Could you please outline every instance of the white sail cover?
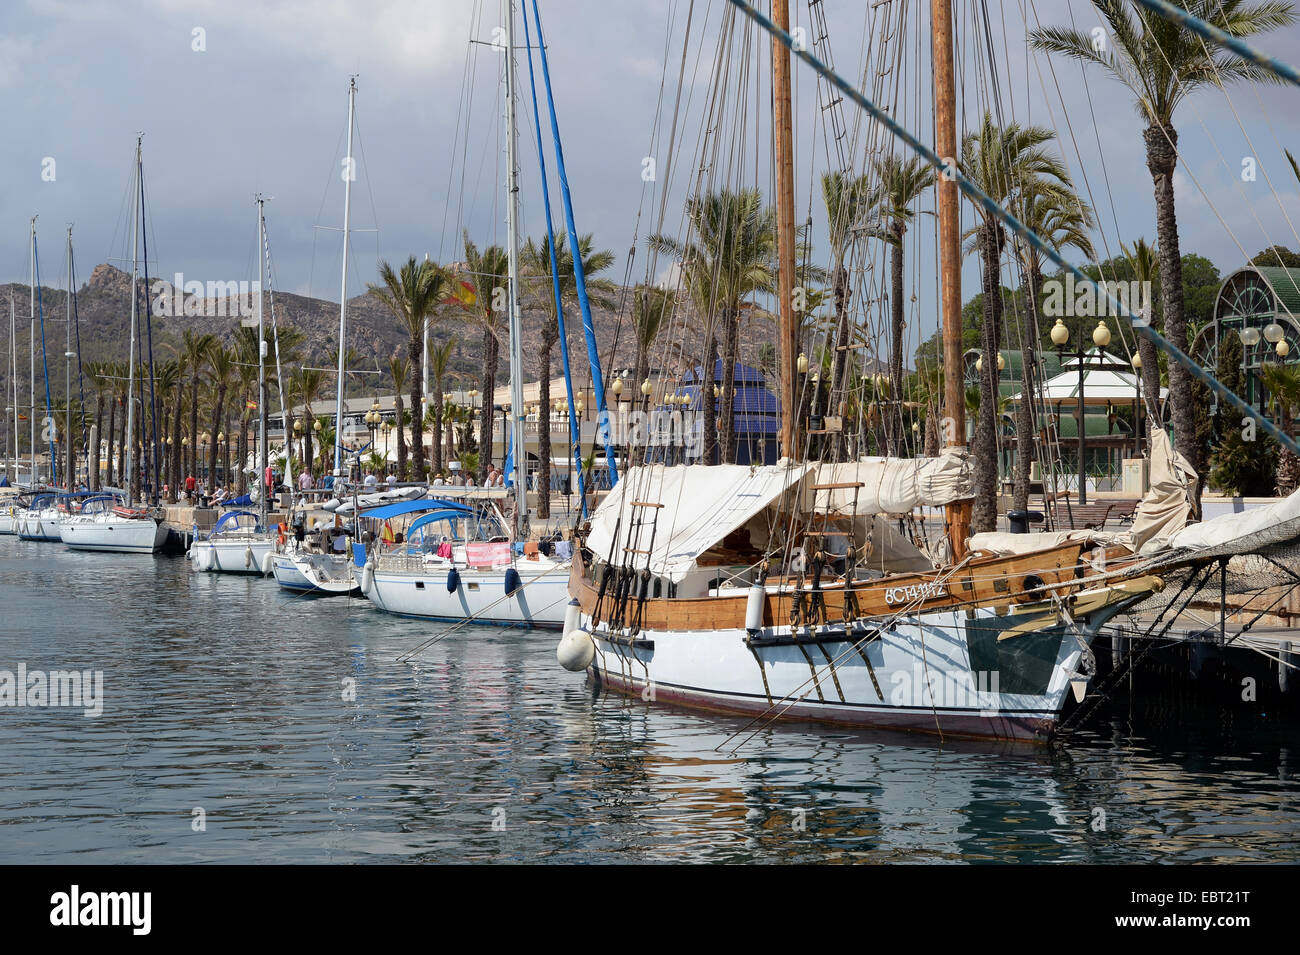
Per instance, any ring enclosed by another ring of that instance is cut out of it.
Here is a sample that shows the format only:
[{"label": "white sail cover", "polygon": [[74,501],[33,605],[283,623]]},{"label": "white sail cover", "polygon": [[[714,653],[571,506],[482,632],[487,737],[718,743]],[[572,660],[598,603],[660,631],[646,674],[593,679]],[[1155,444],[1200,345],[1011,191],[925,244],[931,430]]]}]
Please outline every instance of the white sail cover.
[{"label": "white sail cover", "polygon": [[[618,564],[628,563],[638,568],[648,566],[652,573],[679,583],[691,570],[700,556],[769,505],[810,471],[807,464],[752,467],[740,465],[693,466],[655,464],[631,468],[618,482],[593,515],[586,545],[596,557]],[[632,504],[662,504],[662,508],[636,507]],[[649,551],[649,554],[630,554],[627,550]]]},{"label": "white sail cover", "polygon": [[1172,548],[1221,549],[1226,545],[1239,541],[1238,551],[1245,553],[1269,545],[1293,540],[1300,529],[1300,489],[1287,497],[1269,504],[1239,513],[1232,513],[1192,525],[1172,535],[1168,543]]},{"label": "white sail cover", "polygon": [[1162,427],[1148,419],[1148,432],[1151,436],[1150,471],[1150,487],[1135,512],[1131,535],[1131,546],[1134,552],[1150,553],[1168,548],[1170,537],[1176,535],[1186,524],[1191,512],[1190,490],[1196,482],[1196,473],[1185,457],[1174,452],[1168,436]]},{"label": "white sail cover", "polygon": [[[828,511],[839,514],[905,514],[920,506],[940,506],[972,497],[971,473],[967,450],[963,448],[948,448],[937,457],[912,459],[865,457],[850,462],[815,465],[805,483],[805,508],[821,512]],[[825,485],[858,485],[862,485],[825,489]]]}]

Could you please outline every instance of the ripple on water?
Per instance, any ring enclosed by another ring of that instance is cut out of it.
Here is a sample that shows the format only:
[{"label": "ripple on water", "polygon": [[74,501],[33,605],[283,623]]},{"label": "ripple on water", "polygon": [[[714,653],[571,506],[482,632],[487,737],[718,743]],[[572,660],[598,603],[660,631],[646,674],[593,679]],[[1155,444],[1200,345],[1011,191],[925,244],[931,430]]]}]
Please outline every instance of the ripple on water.
[{"label": "ripple on water", "polygon": [[[1089,862],[1300,860],[1296,785],[1287,748],[1268,738],[1187,737],[1171,744],[1102,725],[1062,751],[791,727],[755,728],[740,720],[705,717],[597,691],[554,664],[554,635],[465,627],[408,664],[396,656],[442,629],[439,625],[384,616],[363,601],[309,600],[282,594],[270,581],[190,574],[185,560],[71,553],[56,546],[0,538],[0,668],[103,670],[104,713],[89,719],[76,710],[0,709],[0,861],[86,862],[645,861]],[[203,810],[207,830],[194,832],[195,810]]]}]

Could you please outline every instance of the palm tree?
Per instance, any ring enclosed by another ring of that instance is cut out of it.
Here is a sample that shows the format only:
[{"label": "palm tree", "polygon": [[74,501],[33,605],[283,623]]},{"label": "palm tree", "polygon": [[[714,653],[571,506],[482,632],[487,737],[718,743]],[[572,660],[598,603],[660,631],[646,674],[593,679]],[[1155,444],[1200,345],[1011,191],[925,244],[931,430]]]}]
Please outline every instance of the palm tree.
[{"label": "palm tree", "polygon": [[[125,456],[126,442],[123,435],[117,435],[116,421],[118,405],[124,410],[121,416],[124,432],[126,419],[125,402],[127,398],[127,369],[125,363],[114,363],[110,369],[112,381],[111,386],[112,403],[110,410],[109,465],[109,485],[114,486],[118,483],[122,483],[126,476]],[[116,472],[116,482],[112,456],[112,450],[116,441],[118,452]]]},{"label": "palm tree", "polygon": [[[1148,168],[1154,184],[1164,332],[1174,346],[1186,352],[1188,347],[1181,260],[1173,180],[1177,162],[1178,134],[1173,124],[1174,111],[1183,100],[1203,88],[1242,80],[1273,83],[1282,81],[1262,66],[1211,45],[1180,24],[1140,8],[1130,0],[1091,0],[1109,28],[1109,44],[1095,44],[1091,33],[1063,27],[1031,31],[1030,40],[1036,48],[1098,65],[1128,88],[1135,98],[1137,111],[1146,126],[1143,132]],[[1181,0],[1181,6],[1190,14],[1239,39],[1285,27],[1296,21],[1293,5],[1285,0],[1266,0],[1252,5],[1240,0]],[[1190,373],[1177,363],[1169,363],[1169,393],[1176,444],[1198,474],[1194,517],[1200,514],[1199,498],[1206,470],[1204,449],[1197,440],[1197,413]]]},{"label": "palm tree", "polygon": [[183,334],[181,348],[185,363],[190,373],[190,425],[189,430],[190,446],[190,458],[187,470],[190,474],[196,473],[198,448],[197,444],[199,403],[198,399],[199,385],[208,356],[216,342],[215,334],[197,334],[191,329],[186,329]]},{"label": "palm tree", "polygon": [[83,363],[83,374],[95,394],[94,441],[89,443],[88,485],[91,490],[99,490],[100,486],[99,464],[100,460],[99,447],[104,438],[102,428],[105,393],[108,389],[107,369],[105,363],[96,361]]},{"label": "palm tree", "polygon": [[234,369],[234,355],[218,342],[213,345],[207,356],[209,366],[208,381],[213,393],[211,436],[208,465],[209,483],[216,483],[219,446],[218,435],[224,432],[226,396],[233,377]]},{"label": "palm tree", "polygon": [[[402,428],[405,418],[401,389],[402,383],[406,380],[409,369],[408,361],[397,352],[389,359],[388,368],[395,391],[395,402],[397,454],[397,472],[402,475],[406,475],[407,461],[407,447],[404,433]],[[412,428],[414,434],[418,435],[423,422]]]},{"label": "palm tree", "polygon": [[865,176],[851,176],[842,171],[826,172],[822,178],[822,194],[827,213],[832,264],[831,279],[836,325],[836,348],[832,364],[830,402],[834,408],[847,392],[848,353],[851,331],[848,304],[851,293],[848,269],[845,264],[871,209],[873,197],[869,179]]},{"label": "palm tree", "polygon": [[[465,261],[464,279],[473,287],[473,301],[460,300],[469,313],[483,327],[483,372],[481,390],[484,398],[480,419],[481,450],[480,461],[485,474],[492,461],[493,421],[493,401],[499,364],[500,344],[504,334],[502,324],[508,310],[507,290],[509,269],[508,254],[503,247],[495,245],[479,250],[465,231],[464,237]],[[440,385],[433,429],[435,435],[440,434],[441,390]],[[441,471],[441,441],[435,441],[436,455],[435,470]]]},{"label": "palm tree", "polygon": [[[1001,343],[1002,294],[1000,261],[1006,235],[998,217],[978,206],[975,225],[968,233],[967,251],[979,251],[981,258],[983,309],[981,340],[983,356],[980,387],[982,413],[976,419],[973,474],[974,494],[971,528],[974,533],[996,530],[998,463],[996,412],[998,402],[996,357]],[[1004,205],[1016,200],[1031,182],[1042,196],[1054,196],[1065,206],[1073,196],[1066,167],[1044,147],[1055,135],[1048,128],[1011,123],[1004,127],[995,125],[991,111],[986,111],[979,128],[962,139],[961,171],[995,201]]]},{"label": "palm tree", "polygon": [[[869,200],[876,225],[871,234],[891,247],[891,323],[890,382],[891,393],[896,399],[903,394],[903,359],[905,326],[903,241],[908,224],[914,217],[911,206],[935,181],[934,169],[918,157],[903,159],[897,155],[883,155],[873,159],[872,172],[878,183]],[[886,436],[892,451],[896,453],[895,426],[901,424],[901,408],[887,417]],[[841,344],[847,346],[847,335]]]},{"label": "palm tree", "polygon": [[[1039,340],[1041,319],[1042,253],[1035,247],[1017,240],[1016,247],[1024,268],[1027,321],[1021,335],[1022,397],[1016,412],[1017,455],[1013,495],[1013,510],[1027,510],[1035,434],[1034,377],[1037,370],[1035,346]],[[1085,231],[1094,225],[1092,210],[1073,193],[1066,196],[1053,184],[1044,189],[1041,180],[1031,178],[1024,185],[1018,198],[1017,213],[1022,222],[1041,237],[1058,253],[1072,246],[1090,258],[1094,248]]]},{"label": "palm tree", "polygon": [[[547,318],[542,328],[541,371],[539,382],[539,402],[543,423],[539,430],[538,516],[544,519],[550,516],[551,437],[549,424],[550,404],[551,350],[559,338],[559,331],[555,287],[559,288],[560,307],[566,307],[577,299],[577,291],[574,258],[565,234],[560,234],[555,244],[555,270],[553,274],[550,238],[544,237],[539,245],[529,238],[523,250],[523,260],[533,272],[546,281],[537,291],[545,303]],[[612,283],[595,277],[614,263],[614,253],[608,250],[592,251],[592,234],[579,237],[579,253],[589,302],[606,309],[613,306]]]},{"label": "palm tree", "polygon": [[[425,326],[450,288],[450,278],[448,272],[429,260],[420,262],[412,255],[397,273],[387,261],[380,261],[379,272],[382,284],[367,283],[368,293],[400,320],[408,335],[408,370],[410,377],[410,395],[413,414],[411,435],[414,478],[422,481],[425,476],[425,462],[423,446],[423,411],[421,367]],[[399,381],[395,390],[401,392]]]},{"label": "palm tree", "polygon": [[635,288],[632,294],[632,314],[636,337],[635,386],[639,388],[642,382],[649,379],[649,352],[665,321],[671,313],[674,305],[674,297],[669,291],[659,287],[642,285]]},{"label": "palm tree", "polygon": [[175,492],[175,483],[170,473],[171,463],[171,446],[169,442],[169,425],[173,420],[172,416],[180,414],[177,408],[168,406],[167,396],[175,391],[184,378],[177,360],[173,359],[160,363],[157,367],[155,382],[158,402],[162,407],[162,419],[159,429],[159,453],[161,457],[160,470],[163,482],[168,485],[169,496]]},{"label": "palm tree", "polygon": [[[738,349],[740,311],[754,293],[774,291],[776,282],[773,269],[777,240],[774,210],[764,206],[758,189],[746,189],[736,192],[724,190],[689,199],[686,208],[695,240],[684,245],[671,236],[655,235],[648,240],[652,248],[679,261],[688,296],[699,313],[707,317],[701,393],[704,422],[703,460],[711,464],[714,445],[720,438],[722,462],[734,460],[734,378]],[[721,413],[716,413],[712,386],[717,359],[716,330],[720,324],[723,334]],[[715,418],[721,418],[722,431],[716,432]]]},{"label": "palm tree", "polygon": [[[1158,250],[1147,243],[1145,238],[1138,238],[1132,249],[1120,244],[1134,271],[1133,277],[1143,289],[1153,287],[1158,271]],[[1141,365],[1142,386],[1147,395],[1151,396],[1153,403],[1158,399],[1160,384],[1160,370],[1157,350],[1154,343],[1142,336],[1138,336],[1137,341]],[[1153,320],[1153,316],[1148,315],[1143,318],[1149,322]],[[1145,413],[1140,408],[1138,414]]]},{"label": "palm tree", "polygon": [[[320,370],[301,367],[293,374],[291,390],[297,401],[302,402],[303,438],[303,465],[308,471],[312,471],[313,461],[312,449],[314,420],[311,407],[319,400],[324,383],[324,375]],[[290,433],[290,423],[286,421],[286,440]]]},{"label": "palm tree", "polygon": [[[435,476],[443,470],[444,455],[443,450],[442,422],[444,414],[443,403],[443,383],[446,376],[451,356],[458,344],[457,338],[450,338],[445,341],[431,346],[429,359],[430,373],[433,379],[435,391],[432,412],[433,421],[429,422],[435,451]],[[491,422],[488,428],[489,441],[491,433]],[[490,404],[490,399],[485,398],[485,404]]]},{"label": "palm tree", "polygon": [[[1278,427],[1287,436],[1293,436],[1295,411],[1300,407],[1300,365],[1265,363],[1260,369],[1260,378],[1278,415]],[[1279,495],[1288,496],[1300,485],[1300,459],[1288,448],[1282,446],[1277,465],[1276,490]]]}]

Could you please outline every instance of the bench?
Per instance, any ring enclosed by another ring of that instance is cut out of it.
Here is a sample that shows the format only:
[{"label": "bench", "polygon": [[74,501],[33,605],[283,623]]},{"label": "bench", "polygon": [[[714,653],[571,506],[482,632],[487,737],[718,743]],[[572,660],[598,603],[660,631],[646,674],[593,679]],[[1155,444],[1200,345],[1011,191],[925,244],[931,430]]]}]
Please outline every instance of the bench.
[{"label": "bench", "polygon": [[1102,529],[1112,517],[1122,524],[1131,522],[1136,508],[1139,502],[1135,499],[1125,499],[1097,501],[1085,504],[1071,503],[1069,494],[1065,493],[1044,499],[1044,509],[1048,509],[1055,503],[1054,515],[1057,526],[1062,529],[1079,530],[1083,529],[1096,530]]}]

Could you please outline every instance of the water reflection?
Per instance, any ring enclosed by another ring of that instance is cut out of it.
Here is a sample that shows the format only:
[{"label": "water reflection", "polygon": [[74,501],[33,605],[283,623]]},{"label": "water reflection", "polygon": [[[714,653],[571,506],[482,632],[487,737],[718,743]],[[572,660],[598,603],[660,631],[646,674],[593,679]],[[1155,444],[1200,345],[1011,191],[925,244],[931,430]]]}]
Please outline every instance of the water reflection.
[{"label": "water reflection", "polygon": [[[0,538],[0,667],[103,669],[105,714],[88,720],[77,710],[0,709],[0,861],[779,861],[957,862],[1299,860],[1294,762],[1283,731],[1236,732],[1214,722],[1135,731],[1127,713],[1107,715],[1063,748],[947,742],[791,726],[766,727],[732,753],[744,720],[705,717],[600,691],[554,665],[554,635],[478,629],[453,633],[410,664],[395,658],[442,627],[379,614],[363,601],[312,600],[286,595],[265,581],[191,574],[183,560],[84,554]],[[194,831],[195,808],[204,811],[207,831]]]}]

